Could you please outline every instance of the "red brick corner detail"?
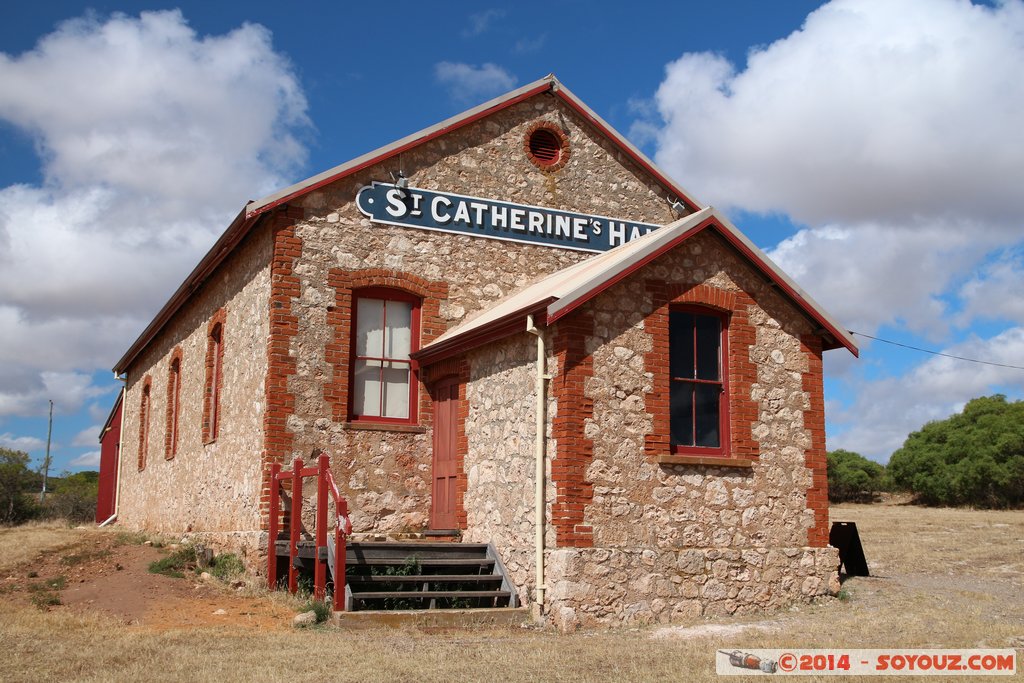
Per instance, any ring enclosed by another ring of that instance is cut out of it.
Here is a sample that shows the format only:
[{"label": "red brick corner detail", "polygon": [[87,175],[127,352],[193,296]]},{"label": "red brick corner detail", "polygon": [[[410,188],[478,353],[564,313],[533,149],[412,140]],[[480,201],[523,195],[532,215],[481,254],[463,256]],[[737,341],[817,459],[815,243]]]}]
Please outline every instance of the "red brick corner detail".
[{"label": "red brick corner detail", "polygon": [[139,443],[137,457],[137,465],[140,472],[144,470],[146,465],[151,415],[151,403],[152,377],[147,374],[143,379],[139,411]]},{"label": "red brick corner detail", "polygon": [[[208,323],[207,336],[207,347],[205,359],[205,378],[203,398],[202,437],[203,444],[209,444],[216,440],[219,431],[220,417],[220,403],[223,390],[223,367],[224,347],[226,340],[226,308],[220,307],[211,317]],[[216,376],[216,386],[214,380],[214,372],[216,366],[221,370]],[[219,340],[214,338],[218,332],[219,327]]]},{"label": "red brick corner detail", "polygon": [[645,454],[651,458],[670,453],[669,350],[669,309],[671,304],[691,304],[703,306],[729,314],[727,338],[728,352],[729,444],[728,457],[748,459],[759,457],[759,447],[752,434],[752,428],[758,417],[758,403],[751,398],[752,385],[757,382],[757,367],[750,357],[750,347],[756,343],[756,329],[749,321],[749,308],[755,301],[747,292],[723,290],[704,284],[671,284],[659,281],[648,281],[647,288],[652,294],[654,309],[644,322],[645,330],[652,340],[652,348],[645,356],[645,366],[653,375],[653,390],[646,398],[646,407],[653,420],[653,430],[645,439]]},{"label": "red brick corner detail", "polygon": [[[430,281],[410,273],[385,269],[370,269],[351,271],[334,268],[328,273],[328,285],[335,289],[335,304],[327,309],[327,325],[334,333],[325,350],[325,360],[333,368],[333,378],[324,385],[324,401],[331,407],[334,420],[341,422],[349,419],[349,399],[351,327],[353,300],[353,291],[371,287],[391,288],[411,293],[421,299],[420,318],[420,348],[445,333],[446,325],[440,314],[440,303],[448,297],[448,283],[441,281]],[[431,400],[418,370],[414,367],[414,373],[419,381],[418,392],[419,401],[417,414],[420,424],[427,425],[431,423]]]},{"label": "red brick corner detail", "polygon": [[587,337],[594,334],[593,316],[588,312],[579,312],[557,323],[552,341],[553,352],[557,360],[558,374],[551,382],[552,393],[556,401],[556,413],[552,419],[552,436],[556,443],[554,456],[551,461],[551,480],[556,492],[551,511],[556,547],[593,547],[593,528],[583,523],[585,507],[593,501],[593,483],[586,481],[586,473],[593,456],[593,441],[585,436],[586,421],[593,417],[593,400],[586,395],[586,380],[593,376],[593,357],[586,349]]},{"label": "red brick corner detail", "polygon": [[818,335],[803,335],[801,339],[801,350],[808,363],[808,371],[803,374],[803,389],[809,396],[809,410],[804,413],[804,426],[810,437],[810,445],[805,454],[806,467],[811,470],[812,482],[807,492],[807,508],[814,513],[814,524],[808,531],[808,545],[812,547],[824,547],[828,544],[829,532],[829,513],[825,424],[823,382],[822,341]]},{"label": "red brick corner detail", "polygon": [[260,504],[261,528],[265,530],[269,526],[270,471],[274,463],[286,465],[292,452],[293,436],[287,425],[288,417],[294,412],[295,398],[289,388],[289,378],[296,373],[296,360],[290,353],[291,342],[298,332],[298,318],[293,309],[292,300],[300,296],[300,280],[294,269],[302,251],[302,241],[296,234],[295,222],[304,218],[304,210],[299,207],[286,206],[275,214],[271,227],[273,244],[271,261],[270,324],[267,351],[268,366],[265,380],[264,445],[261,465],[263,479]]},{"label": "red brick corner detail", "polygon": [[180,392],[182,375],[182,360],[183,354],[181,346],[177,346],[172,352],[168,365],[168,373],[165,430],[165,459],[172,460],[176,454],[179,437]]}]

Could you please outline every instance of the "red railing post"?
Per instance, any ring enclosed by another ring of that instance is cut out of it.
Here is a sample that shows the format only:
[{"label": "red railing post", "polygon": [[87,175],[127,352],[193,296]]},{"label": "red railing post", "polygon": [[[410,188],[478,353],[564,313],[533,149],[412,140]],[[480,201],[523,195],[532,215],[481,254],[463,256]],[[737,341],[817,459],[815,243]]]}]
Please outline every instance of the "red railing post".
[{"label": "red railing post", "polygon": [[320,554],[321,548],[327,551],[327,510],[329,457],[321,453],[318,458],[317,479],[317,501],[315,529],[316,537],[316,554],[314,574],[314,598],[320,602],[325,598],[326,582],[327,557],[321,558]]},{"label": "red railing post", "polygon": [[348,511],[347,502],[339,496],[335,496],[336,515],[335,548],[336,552],[334,584],[333,607],[335,611],[345,611],[346,607],[345,597],[346,589],[346,565],[347,561],[346,538],[345,532],[342,528],[342,520],[348,518]]},{"label": "red railing post", "polygon": [[291,475],[292,480],[290,522],[289,553],[289,591],[293,594],[297,592],[298,586],[298,568],[295,561],[298,554],[298,549],[297,545],[301,534],[302,484],[302,458],[295,458]]},{"label": "red railing post", "polygon": [[270,491],[268,532],[269,536],[268,547],[268,588],[272,590],[276,589],[277,577],[277,564],[276,543],[280,525],[279,510],[280,504],[278,476],[281,468],[280,463],[273,463],[270,470]]}]

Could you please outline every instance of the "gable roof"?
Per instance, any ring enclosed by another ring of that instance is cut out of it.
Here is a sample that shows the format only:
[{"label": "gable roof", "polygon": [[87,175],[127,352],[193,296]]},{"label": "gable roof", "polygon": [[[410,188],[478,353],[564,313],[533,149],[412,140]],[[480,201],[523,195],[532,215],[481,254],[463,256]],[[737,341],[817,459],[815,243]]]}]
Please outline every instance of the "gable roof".
[{"label": "gable roof", "polygon": [[415,353],[414,357],[424,363],[434,362],[490,341],[525,329],[524,319],[528,315],[542,315],[549,325],[565,316],[597,295],[703,230],[711,228],[735,248],[806,315],[821,326],[825,349],[846,348],[857,357],[859,351],[852,336],[729,221],[712,207],[707,207],[628,243],[560,270],[503,299],[476,317],[451,329]]},{"label": "gable roof", "polygon": [[620,149],[629,158],[653,177],[692,211],[700,209],[702,205],[563,85],[554,75],[545,77],[392,143],[245,205],[225,231],[113,368],[115,374],[122,374],[185,303],[191,295],[234,250],[265,214],[276,208],[324,186],[418,146],[539,94],[549,93],[560,100]]}]

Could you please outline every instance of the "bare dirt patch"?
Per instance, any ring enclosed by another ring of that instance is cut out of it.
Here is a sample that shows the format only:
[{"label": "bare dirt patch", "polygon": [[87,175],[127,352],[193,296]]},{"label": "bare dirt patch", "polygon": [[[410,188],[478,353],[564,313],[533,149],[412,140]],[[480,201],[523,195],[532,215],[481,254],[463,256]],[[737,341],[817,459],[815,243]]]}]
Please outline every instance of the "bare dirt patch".
[{"label": "bare dirt patch", "polygon": [[[78,613],[95,612],[124,624],[159,630],[231,625],[259,629],[288,628],[293,612],[277,602],[264,596],[248,595],[217,582],[204,582],[194,575],[177,578],[149,572],[149,564],[167,555],[167,549],[125,542],[121,533],[91,530],[78,530],[72,541],[47,550],[33,561],[8,569],[8,575],[3,582],[3,590],[12,599],[52,610]],[[39,605],[39,595],[46,592],[56,595],[60,604]]]}]

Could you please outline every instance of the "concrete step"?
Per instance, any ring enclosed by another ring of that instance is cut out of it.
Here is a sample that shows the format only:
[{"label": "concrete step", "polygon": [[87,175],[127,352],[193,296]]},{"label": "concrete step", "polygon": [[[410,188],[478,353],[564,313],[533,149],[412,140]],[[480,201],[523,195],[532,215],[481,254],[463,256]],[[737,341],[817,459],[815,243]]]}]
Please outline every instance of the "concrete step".
[{"label": "concrete step", "polygon": [[518,627],[529,619],[528,609],[524,607],[508,608],[503,608],[383,611],[376,610],[341,612],[333,612],[332,624],[344,629],[409,628],[434,629],[475,629],[483,627]]}]

